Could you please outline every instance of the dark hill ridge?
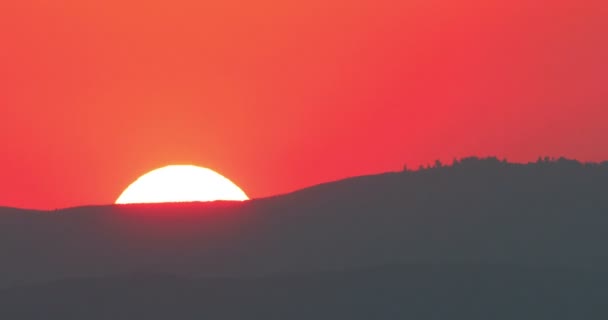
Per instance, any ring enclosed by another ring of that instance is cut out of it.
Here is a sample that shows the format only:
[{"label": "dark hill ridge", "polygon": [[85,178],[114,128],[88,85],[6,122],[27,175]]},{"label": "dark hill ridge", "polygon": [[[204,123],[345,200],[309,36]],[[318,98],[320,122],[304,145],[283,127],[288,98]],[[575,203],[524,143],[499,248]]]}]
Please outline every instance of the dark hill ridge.
[{"label": "dark hill ridge", "polygon": [[349,268],[388,264],[424,264],[483,263],[546,267],[559,266],[603,270],[608,264],[608,164],[583,164],[563,159],[553,162],[542,161],[526,165],[511,164],[492,159],[465,159],[455,165],[412,172],[400,172],[354,178],[317,186],[281,196],[238,203],[207,203],[85,207],[48,212],[20,211],[0,208],[0,287],[26,282],[48,281],[68,277],[85,277],[132,273],[168,273],[183,276],[239,276]]}]

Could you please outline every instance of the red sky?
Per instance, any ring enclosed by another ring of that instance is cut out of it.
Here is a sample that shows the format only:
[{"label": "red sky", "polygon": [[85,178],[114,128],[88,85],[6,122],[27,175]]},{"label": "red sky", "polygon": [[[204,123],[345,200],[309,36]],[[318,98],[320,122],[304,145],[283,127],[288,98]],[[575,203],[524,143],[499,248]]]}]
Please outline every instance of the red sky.
[{"label": "red sky", "polygon": [[516,161],[535,160],[539,155],[566,156],[594,162],[608,157],[608,2],[597,0],[538,1],[532,0],[398,0],[218,1],[182,0],[163,1],[87,0],[71,1],[13,0],[0,3],[0,205],[47,209],[78,205],[112,203],[129,183],[147,171],[169,164],[191,163],[212,168],[238,183],[251,197],[263,197],[353,175],[399,170],[405,162],[412,167],[439,159],[446,161],[469,155],[494,155]]}]

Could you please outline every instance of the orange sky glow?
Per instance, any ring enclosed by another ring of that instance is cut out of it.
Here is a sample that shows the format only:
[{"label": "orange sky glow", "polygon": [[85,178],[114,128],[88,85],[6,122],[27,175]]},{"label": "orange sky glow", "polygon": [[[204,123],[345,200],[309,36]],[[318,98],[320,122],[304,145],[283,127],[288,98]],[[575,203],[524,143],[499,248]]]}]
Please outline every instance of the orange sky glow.
[{"label": "orange sky glow", "polygon": [[69,1],[14,0],[0,2],[0,205],[47,209],[79,205],[112,203],[128,184],[147,171],[170,164],[188,163],[211,168],[237,183],[251,198],[270,196],[318,183],[356,175],[398,170],[406,163],[413,167],[440,159],[449,163],[454,157],[495,155],[514,161],[534,161],[539,155],[564,156],[589,161],[608,160],[608,2],[596,0],[538,1],[424,0],[198,1],[190,0],[158,1],[91,0]]}]

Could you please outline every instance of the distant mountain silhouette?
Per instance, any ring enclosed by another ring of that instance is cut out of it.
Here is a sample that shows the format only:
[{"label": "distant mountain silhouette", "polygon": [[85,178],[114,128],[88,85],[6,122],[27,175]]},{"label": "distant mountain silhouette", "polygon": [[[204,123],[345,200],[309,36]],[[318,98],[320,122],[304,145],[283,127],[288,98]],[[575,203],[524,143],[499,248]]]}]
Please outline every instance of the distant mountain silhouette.
[{"label": "distant mountain silhouette", "polygon": [[[71,300],[104,293],[104,285],[126,288],[126,293],[156,295],[148,301],[154,301],[168,292],[163,286],[174,286],[205,306],[207,298],[230,310],[228,299],[242,301],[243,310],[257,310],[266,315],[285,304],[291,319],[298,319],[293,310],[300,310],[303,318],[317,318],[321,310],[345,310],[319,302],[306,317],[306,302],[313,296],[359,307],[362,311],[343,316],[349,319],[373,319],[376,311],[387,320],[395,307],[398,316],[427,307],[433,315],[432,303],[451,305],[450,311],[462,302],[462,311],[475,312],[477,305],[513,301],[514,296],[530,290],[530,299],[544,304],[539,317],[515,316],[505,318],[549,319],[550,304],[565,319],[588,319],[584,316],[566,317],[563,308],[571,298],[582,301],[574,310],[581,312],[584,303],[595,301],[596,291],[605,288],[604,274],[608,266],[608,162],[585,164],[565,159],[543,159],[526,165],[509,163],[495,159],[466,158],[447,166],[437,162],[434,167],[353,178],[320,185],[289,194],[239,203],[225,202],[85,207],[45,212],[0,208],[0,288],[7,289],[1,299],[7,304],[18,306],[31,301],[45,309],[41,293],[46,292],[69,305]],[[269,293],[260,291],[261,297],[231,296],[234,292],[220,298],[198,287],[210,285],[208,281],[218,281],[217,292],[234,284],[237,292],[251,292],[264,285],[273,286]],[[352,274],[353,270],[382,265],[407,265],[396,272],[408,281],[390,280],[391,274],[368,268],[341,284],[339,279]],[[394,290],[390,306],[379,302],[378,307],[367,307],[360,301],[374,298],[366,284],[377,290]],[[114,277],[126,274],[172,274],[177,278],[123,279]],[[307,293],[297,286],[307,284],[297,280],[310,274],[316,286]],[[411,286],[417,276],[428,279],[429,272],[444,280]],[[199,277],[231,277],[240,279],[234,283],[215,280],[184,280]],[[482,287],[504,279],[511,279],[502,297],[502,287]],[[234,317],[212,317],[223,319],[242,319],[244,313],[232,309]],[[461,281],[468,279],[475,288],[467,294]],[[415,290],[427,290],[425,298],[416,299]],[[126,300],[109,300],[111,310]],[[411,265],[438,266],[439,269],[417,269]],[[429,316],[424,319],[447,319],[437,308],[437,317]],[[357,277],[383,280],[359,283]],[[274,275],[296,272],[303,275],[292,277]],[[338,297],[352,285],[351,296]],[[132,301],[125,297],[129,303],[145,303],[147,297]],[[266,275],[263,282],[245,280]],[[563,277],[549,271],[564,269]],[[136,287],[153,286],[148,292]],[[495,266],[475,271],[476,266]],[[220,309],[208,308],[209,316]],[[448,297],[437,298],[444,290]],[[346,270],[327,274],[326,270]],[[273,296],[282,304],[272,304]],[[409,311],[401,311],[402,301]],[[283,293],[272,296],[275,289]],[[186,304],[185,309],[197,307]]]}]

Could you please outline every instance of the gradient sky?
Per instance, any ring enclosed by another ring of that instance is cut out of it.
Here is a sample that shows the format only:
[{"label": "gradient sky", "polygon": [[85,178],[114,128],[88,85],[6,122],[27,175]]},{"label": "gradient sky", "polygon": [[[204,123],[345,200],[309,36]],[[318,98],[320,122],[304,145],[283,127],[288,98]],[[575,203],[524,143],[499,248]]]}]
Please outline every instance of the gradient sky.
[{"label": "gradient sky", "polygon": [[48,209],[78,205],[112,203],[127,185],[143,173],[166,164],[192,163],[214,169],[240,185],[251,197],[263,197],[354,175],[400,170],[405,162],[411,167],[441,159],[445,161],[468,155],[494,155],[516,161],[534,160],[540,155],[565,156],[593,162],[608,158],[608,2],[597,0],[540,1],[530,0],[395,0],[221,1],[175,0],[170,1],[80,0],[76,1],[8,0],[0,4],[0,205]]}]

